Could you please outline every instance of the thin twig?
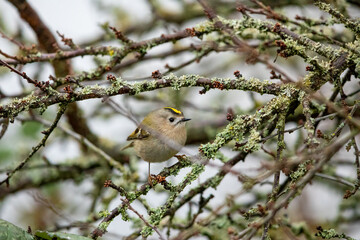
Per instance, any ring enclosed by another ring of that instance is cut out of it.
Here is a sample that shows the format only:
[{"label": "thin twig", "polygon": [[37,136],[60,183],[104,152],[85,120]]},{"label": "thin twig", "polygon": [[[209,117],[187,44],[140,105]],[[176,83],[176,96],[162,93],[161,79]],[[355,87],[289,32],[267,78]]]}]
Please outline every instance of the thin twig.
[{"label": "thin twig", "polygon": [[18,46],[20,49],[24,49],[25,47],[22,43],[18,41],[13,38],[7,36],[4,32],[0,31],[0,33],[1,37],[6,39]]},{"label": "thin twig", "polygon": [[28,157],[23,160],[15,169],[7,173],[7,177],[2,181],[1,180],[0,184],[1,186],[4,182],[5,183],[9,186],[9,181],[12,176],[19,170],[25,166],[25,165],[31,158],[41,147],[45,146],[45,144],[48,138],[53,131],[56,127],[61,117],[64,113],[66,109],[67,105],[65,104],[60,104],[59,109],[55,118],[54,122],[50,125],[48,129],[44,130],[42,133],[45,135],[41,141],[34,147],[33,147],[31,152],[28,156]]},{"label": "thin twig", "polygon": [[[358,146],[356,142],[356,138],[354,136],[352,140],[352,145],[354,149],[355,161],[356,168],[357,178],[354,185],[352,190],[350,191],[348,190],[344,196],[345,199],[349,198],[357,192],[360,186],[360,152]],[[350,129],[353,131],[354,131],[354,127],[350,125]]]},{"label": "thin twig", "polygon": [[336,176],[332,176],[321,173],[316,173],[315,176],[321,178],[333,181],[344,185],[350,187],[355,187],[353,186],[355,185],[350,182],[340,177]]},{"label": "thin twig", "polygon": [[[114,159],[87,139],[83,136],[71,130],[60,125],[59,124],[58,129],[59,129],[75,139],[80,143],[85,144],[90,149],[104,159],[110,164],[110,166],[116,167],[118,169],[123,173],[125,173],[126,172],[124,166],[119,162]],[[36,116],[35,115],[33,120],[34,120],[39,122],[46,126],[49,126],[49,122],[43,119]]]},{"label": "thin twig", "polygon": [[[325,116],[319,117],[314,119],[314,122],[318,122],[325,119],[331,118],[335,116],[339,115],[339,113],[331,113],[333,114],[329,114]],[[295,131],[304,127],[304,124],[302,124],[298,126],[290,129],[284,130],[283,133],[293,133]],[[260,141],[265,142],[270,139],[277,136],[278,134],[279,133],[274,133],[276,134],[273,134],[263,138],[261,139],[263,140]]]},{"label": "thin twig", "polygon": [[110,107],[122,115],[126,117],[134,123],[136,124],[134,125],[139,125],[139,121],[138,120],[135,116],[131,111],[130,109],[126,109],[126,107],[124,107],[119,104],[115,101],[109,97],[104,97],[103,100],[103,102],[107,103]]},{"label": "thin twig", "polygon": [[24,72],[21,73],[21,72],[11,66],[7,63],[3,61],[0,58],[0,65],[2,65],[10,69],[11,72],[14,72],[20,76],[27,81],[27,82],[32,84],[39,88],[44,92],[48,92],[49,88],[49,82],[40,82],[31,78]]},{"label": "thin twig", "polygon": [[133,208],[127,199],[121,199],[121,201],[125,203],[127,205],[128,209],[134,212],[146,225],[154,230],[159,236],[160,240],[165,240],[165,236],[164,238],[161,233],[157,227],[149,223],[138,211]]},{"label": "thin twig", "polygon": [[[239,234],[240,239],[249,240],[255,235],[259,228],[272,219],[278,211],[288,204],[291,199],[295,196],[299,189],[303,188],[306,184],[312,180],[315,175],[332,157],[343,145],[351,139],[357,134],[359,133],[360,129],[355,130],[342,139],[337,141],[334,141],[330,144],[324,149],[317,149],[319,150],[314,152],[312,157],[307,156],[306,159],[312,158],[320,160],[308,171],[306,175],[299,180],[291,189],[283,199],[275,204],[271,211],[263,218],[257,221],[257,223],[252,225],[244,230],[240,236]],[[249,234],[246,236],[244,235]]]},{"label": "thin twig", "polygon": [[307,132],[307,137],[306,144],[310,147],[308,148],[312,148],[316,147],[317,143],[316,139],[315,138],[315,129],[313,119],[311,116],[310,101],[310,100],[309,96],[305,96],[302,101],[303,111],[304,114],[306,119],[305,125],[304,125]]},{"label": "thin twig", "polygon": [[[282,158],[282,153],[285,148],[284,137],[284,133],[283,133],[285,125],[286,116],[285,113],[284,113],[279,116],[279,117],[277,125],[278,131],[277,148],[277,152],[275,160],[278,165],[281,162]],[[273,182],[272,191],[267,204],[271,203],[276,202],[279,190],[280,174],[280,170],[276,170],[274,174],[274,178]],[[261,240],[266,240],[268,237],[268,230],[270,226],[270,221],[268,221],[268,222],[264,224],[264,228]]]}]

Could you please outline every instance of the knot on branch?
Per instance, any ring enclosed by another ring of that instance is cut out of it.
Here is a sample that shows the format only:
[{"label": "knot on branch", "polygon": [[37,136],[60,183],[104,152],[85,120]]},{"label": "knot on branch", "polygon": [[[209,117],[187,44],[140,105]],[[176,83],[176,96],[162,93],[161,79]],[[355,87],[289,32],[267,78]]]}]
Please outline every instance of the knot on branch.
[{"label": "knot on branch", "polygon": [[112,181],[110,180],[106,180],[104,183],[104,187],[110,187],[112,185]]},{"label": "knot on branch", "polygon": [[193,37],[197,36],[195,28],[194,27],[192,28],[187,28],[185,29],[186,33]]},{"label": "knot on branch", "polygon": [[280,55],[280,56],[285,58],[290,56],[292,55],[286,52],[287,48],[286,43],[285,45],[284,41],[277,40],[276,39],[275,44],[279,47],[281,48],[277,50],[277,54]]},{"label": "knot on branch", "polygon": [[270,79],[277,79],[282,80],[282,78],[281,74],[275,74],[277,73],[273,70],[271,70],[270,73],[271,74]]},{"label": "knot on branch", "polygon": [[111,82],[112,82],[116,81],[116,77],[114,75],[110,74],[107,75],[107,80]]},{"label": "knot on branch", "polygon": [[155,70],[157,71],[152,72],[152,76],[151,74],[152,78],[157,79],[161,79],[162,77],[162,75],[159,70]]},{"label": "knot on branch", "polygon": [[234,117],[234,113],[232,109],[230,107],[228,110],[226,119],[229,121],[233,121]]},{"label": "knot on branch", "polygon": [[237,71],[233,71],[235,72],[233,73],[236,78],[241,78],[242,76],[242,75],[239,70],[235,70]]},{"label": "knot on branch", "polygon": [[244,5],[242,5],[238,7],[235,9],[239,12],[243,14],[246,14],[246,9]]},{"label": "knot on branch", "polygon": [[75,44],[74,43],[72,39],[71,38],[67,38],[63,35],[65,34],[62,34],[58,31],[55,32],[60,36],[61,40],[64,44],[68,46],[72,49],[80,49],[80,47]]},{"label": "knot on branch", "polygon": [[273,27],[272,30],[273,32],[278,33],[281,31],[281,24],[277,22]]},{"label": "knot on branch", "polygon": [[131,40],[122,33],[122,32],[118,30],[114,27],[109,26],[110,29],[115,33],[115,37],[125,43],[129,43],[127,44],[134,42]]},{"label": "knot on branch", "polygon": [[[47,91],[48,86],[49,88],[50,82],[48,81],[40,81],[34,80],[35,84],[35,86],[39,88],[44,91]],[[24,74],[26,75],[24,71],[23,74]]]},{"label": "knot on branch", "polygon": [[314,69],[315,71],[314,66],[306,66],[306,69],[304,70],[309,71],[314,71]]},{"label": "knot on branch", "polygon": [[68,94],[67,97],[67,99],[70,99],[74,92],[73,91],[73,90],[70,85],[68,85],[64,87],[63,90],[66,91],[64,92]]},{"label": "knot on branch", "polygon": [[224,84],[218,81],[214,81],[212,84],[212,87],[222,90],[224,89]]}]

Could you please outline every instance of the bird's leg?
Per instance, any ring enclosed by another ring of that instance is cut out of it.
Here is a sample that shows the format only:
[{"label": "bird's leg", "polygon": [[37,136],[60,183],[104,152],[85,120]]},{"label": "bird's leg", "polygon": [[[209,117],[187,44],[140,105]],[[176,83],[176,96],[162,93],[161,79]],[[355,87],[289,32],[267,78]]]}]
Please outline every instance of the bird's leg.
[{"label": "bird's leg", "polygon": [[150,174],[150,163],[149,161],[148,172],[148,181],[149,185],[153,188],[153,180],[157,181],[155,182],[158,183],[163,183],[165,181],[166,177],[159,175]]},{"label": "bird's leg", "polygon": [[153,178],[151,174],[150,173],[150,162],[148,162],[148,182],[153,189],[153,185],[152,180]]}]

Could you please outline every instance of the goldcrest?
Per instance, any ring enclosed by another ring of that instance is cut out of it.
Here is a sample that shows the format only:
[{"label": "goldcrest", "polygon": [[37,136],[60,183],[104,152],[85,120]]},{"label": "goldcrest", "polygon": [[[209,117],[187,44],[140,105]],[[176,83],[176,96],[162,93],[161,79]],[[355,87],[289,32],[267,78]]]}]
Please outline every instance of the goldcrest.
[{"label": "goldcrest", "polygon": [[162,162],[167,160],[174,156],[185,144],[187,135],[185,123],[192,119],[185,118],[182,112],[172,107],[165,107],[153,111],[148,114],[136,129],[136,130],[129,135],[127,139],[129,141],[133,141],[126,147],[133,147],[137,156],[138,156],[149,163],[149,178],[150,176],[150,163],[158,162]]}]

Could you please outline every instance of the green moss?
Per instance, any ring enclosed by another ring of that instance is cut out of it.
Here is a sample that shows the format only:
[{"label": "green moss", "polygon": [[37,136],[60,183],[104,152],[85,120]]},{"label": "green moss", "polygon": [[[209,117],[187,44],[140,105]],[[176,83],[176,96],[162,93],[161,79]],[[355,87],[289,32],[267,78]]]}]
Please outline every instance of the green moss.
[{"label": "green moss", "polygon": [[187,184],[194,181],[194,180],[198,179],[199,175],[205,170],[205,166],[202,164],[193,164],[192,167],[192,169],[190,173],[188,173],[182,182],[182,183],[179,184],[180,188],[175,189],[181,191],[184,186],[184,184]]},{"label": "green moss", "polygon": [[98,227],[99,230],[100,228],[100,230],[105,232],[106,231],[108,227],[111,222],[101,222]]},{"label": "green moss", "polygon": [[225,177],[221,176],[215,175],[217,176],[215,176],[211,179],[210,186],[211,187],[215,189],[217,188],[217,187],[223,179]]},{"label": "green moss", "polygon": [[294,182],[301,178],[302,177],[307,173],[308,169],[308,165],[312,163],[312,160],[308,160],[304,162],[300,164],[299,163],[297,170],[292,172],[290,175],[290,177],[292,180]]},{"label": "green moss", "polygon": [[137,198],[137,195],[136,194],[132,192],[128,192],[127,197],[127,199],[131,202]]},{"label": "green moss", "polygon": [[357,36],[360,36],[360,25],[356,22],[355,22],[344,16],[344,15],[334,8],[329,4],[322,2],[315,2],[315,6],[316,5],[322,10],[330,14],[335,18],[345,25],[345,27],[349,29],[354,32]]},{"label": "green moss", "polygon": [[214,158],[218,150],[227,143],[232,140],[239,142],[243,140],[244,138],[243,134],[247,132],[251,129],[249,138],[246,144],[235,150],[242,150],[246,152],[250,152],[257,151],[260,146],[261,137],[257,129],[262,123],[264,119],[268,119],[273,118],[274,114],[281,112],[286,112],[288,107],[289,107],[296,97],[299,91],[298,89],[291,85],[286,85],[288,86],[283,88],[280,96],[274,98],[267,104],[262,108],[261,108],[253,115],[241,115],[237,117],[231,122],[226,126],[224,130],[217,134],[213,142],[201,145],[199,149],[202,154],[208,158]]},{"label": "green moss", "polygon": [[247,144],[241,149],[245,152],[254,152],[260,149],[260,145],[261,139],[260,133],[255,129],[253,129],[250,131],[250,135],[248,139]]},{"label": "green moss", "polygon": [[153,229],[151,227],[145,226],[140,233],[144,238],[148,237],[149,236],[153,233]]},{"label": "green moss", "polygon": [[225,156],[222,152],[218,151],[217,150],[215,157],[217,159],[218,159],[224,163],[228,162],[229,158]]},{"label": "green moss", "polygon": [[255,208],[251,208],[246,212],[242,215],[244,216],[246,220],[249,220],[251,217],[260,216],[263,214],[260,212],[258,207]]},{"label": "green moss", "polygon": [[187,86],[195,86],[197,81],[200,77],[199,75],[183,75],[179,77],[178,77],[172,73],[170,73],[170,74],[162,78],[166,81],[171,81],[171,85],[172,89],[176,90],[180,90],[180,88]]},{"label": "green moss", "polygon": [[[149,223],[155,225],[155,226],[159,224],[162,219],[164,214],[166,211],[167,210],[165,206],[161,206],[161,207],[154,209],[150,215]],[[171,202],[176,199],[174,198],[176,197],[174,193],[173,195],[172,193],[166,202],[167,203]]]},{"label": "green moss", "polygon": [[111,86],[110,88],[106,88],[106,91],[107,95],[114,95],[118,93],[125,86],[129,87],[132,86],[120,77],[116,77],[114,81],[113,79],[111,82]]},{"label": "green moss", "polygon": [[93,91],[93,87],[89,85],[87,86],[85,86],[85,87],[81,89],[81,93],[87,95],[87,94],[91,94]]},{"label": "green moss", "polygon": [[194,27],[195,31],[204,33],[208,33],[211,32],[215,30],[213,23],[209,21],[204,21],[206,22],[203,22],[199,24]]},{"label": "green moss", "polygon": [[337,233],[335,229],[322,229],[321,226],[318,232],[314,235],[317,237],[321,237],[323,239],[342,239],[351,240],[355,240],[355,239],[348,236],[343,233]]},{"label": "green moss", "polygon": [[122,217],[122,220],[125,221],[129,221],[129,216],[127,212],[126,211],[128,207],[126,206],[128,205],[124,205],[120,207],[118,207],[118,209]]},{"label": "green moss", "polygon": [[179,172],[182,167],[185,167],[191,165],[191,163],[192,163],[190,159],[183,159],[181,160],[182,166],[178,168],[170,168],[169,171],[168,175],[176,176]]},{"label": "green moss", "polygon": [[243,184],[242,187],[243,189],[249,191],[247,190],[251,190],[256,183],[257,182],[253,179],[249,179],[251,178],[247,179]]},{"label": "green moss", "polygon": [[[116,78],[116,80],[112,82],[112,86],[108,87],[104,87],[96,85],[91,86],[87,86],[75,91],[69,96],[69,94],[59,93],[54,90],[53,94],[40,97],[32,94],[26,97],[19,99],[15,99],[10,103],[4,106],[0,116],[12,118],[16,116],[19,112],[26,111],[31,108],[42,108],[43,111],[46,110],[47,106],[59,102],[72,102],[92,98],[106,96],[111,96],[119,94],[123,94],[122,89],[126,89],[126,93],[133,94],[139,94],[142,92],[151,91],[159,88],[159,80],[138,82],[133,84],[128,83],[120,78]],[[285,89],[286,87],[282,86],[280,87],[273,83],[266,81],[260,81],[259,79],[251,78],[249,82],[242,78],[236,79],[236,80],[228,78],[214,78],[210,81],[218,88],[222,90],[233,89],[258,92],[261,94],[268,93],[278,95],[280,89]],[[197,82],[202,77],[198,75],[185,75],[178,77],[172,74],[163,77],[164,83],[163,87],[168,85],[169,81],[171,87],[175,90],[185,87],[198,86],[202,86],[207,90],[214,86],[207,83],[202,84]],[[94,72],[89,74],[85,72],[77,76],[86,78],[91,76]]]},{"label": "green moss", "polygon": [[147,84],[147,88],[150,90],[152,90],[157,88],[157,81],[153,80],[154,81],[150,81],[146,82],[149,84]]},{"label": "green moss", "polygon": [[111,213],[107,210],[104,210],[99,212],[99,217],[103,218],[109,216],[110,214]]}]

